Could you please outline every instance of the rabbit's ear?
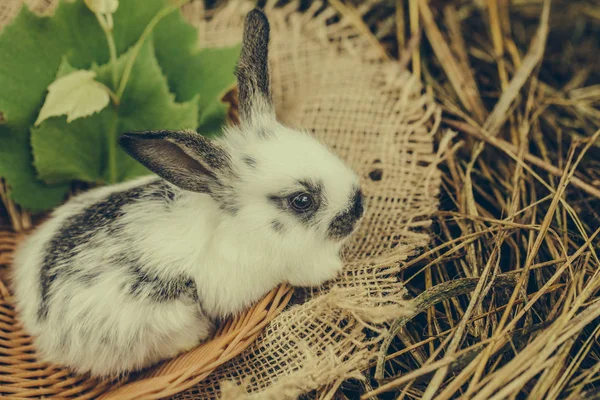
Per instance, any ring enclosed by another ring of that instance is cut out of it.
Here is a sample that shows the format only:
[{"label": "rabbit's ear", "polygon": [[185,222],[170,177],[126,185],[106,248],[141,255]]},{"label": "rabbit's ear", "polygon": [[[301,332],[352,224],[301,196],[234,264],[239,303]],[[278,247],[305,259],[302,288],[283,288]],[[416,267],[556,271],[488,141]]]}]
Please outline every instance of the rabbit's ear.
[{"label": "rabbit's ear", "polygon": [[166,180],[183,189],[197,192],[210,193],[223,185],[222,179],[231,173],[231,160],[227,152],[215,142],[210,140],[195,132],[175,131],[151,131],[149,132],[125,133],[119,139],[119,144],[127,153],[149,169]]},{"label": "rabbit's ear", "polygon": [[240,113],[243,120],[251,123],[254,116],[274,115],[269,82],[268,56],[269,34],[270,29],[268,20],[264,13],[257,8],[248,13],[245,20],[243,40],[240,57],[236,68]]}]

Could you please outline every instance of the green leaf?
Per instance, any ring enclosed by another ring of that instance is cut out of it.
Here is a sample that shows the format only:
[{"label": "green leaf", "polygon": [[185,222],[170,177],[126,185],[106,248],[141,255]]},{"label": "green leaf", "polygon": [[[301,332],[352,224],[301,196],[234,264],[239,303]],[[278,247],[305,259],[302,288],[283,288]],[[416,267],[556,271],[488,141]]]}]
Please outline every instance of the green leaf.
[{"label": "green leaf", "polygon": [[[193,129],[197,124],[197,96],[184,103],[176,103],[154,55],[152,40],[148,40],[142,48],[134,64],[131,76],[118,108],[110,107],[95,115],[68,123],[64,117],[51,119],[43,122],[39,127],[31,130],[31,135],[36,167],[41,178],[50,183],[67,182],[74,180],[93,182],[108,180],[108,158],[106,140],[111,140],[117,152],[117,168],[119,172],[118,181],[127,180],[150,172],[117,147],[116,140],[118,135],[127,132],[160,129]],[[98,81],[105,83],[110,81],[110,66],[106,64],[95,68]],[[117,67],[120,74],[130,54],[126,53],[117,60]]]},{"label": "green leaf", "polygon": [[37,126],[42,122],[48,118],[62,115],[66,115],[68,124],[74,120],[91,115],[100,111],[106,107],[110,100],[108,90],[103,84],[95,81],[96,72],[87,70],[75,70],[59,78],[49,85],[48,90],[48,94],[38,117],[34,124]]},{"label": "green leaf", "polygon": [[5,125],[0,125],[0,170],[4,178],[9,182],[17,182],[18,184],[12,186],[10,192],[11,198],[19,200],[19,204],[24,205],[32,211],[41,211],[61,202],[64,198],[69,188],[69,185],[60,185],[51,187],[44,185],[41,181],[30,178],[35,176],[36,172],[34,167],[29,161],[29,153],[24,158],[21,149],[25,148],[29,151],[29,140],[28,131],[20,132],[10,129]]},{"label": "green leaf", "polygon": [[81,2],[71,3],[62,2],[56,10],[53,17],[38,17],[24,6],[10,25],[6,26],[0,35],[0,88],[0,107],[9,126],[19,125],[25,127],[32,123],[36,116],[46,94],[46,89],[54,79],[63,55],[67,55],[70,64],[79,69],[87,69],[93,61],[104,63],[109,59],[103,34],[94,16]]},{"label": "green leaf", "polygon": [[[70,64],[66,56],[62,56],[64,57],[61,59],[61,63],[59,66],[58,71],[55,78],[56,79],[63,77],[75,71],[77,71],[77,69]],[[96,63],[92,63],[93,67],[97,67]]]},{"label": "green leaf", "polygon": [[[120,55],[124,53],[134,44],[135,44],[148,24],[157,13],[165,7],[170,4],[170,0],[121,0],[118,9],[113,15],[114,23],[113,32],[117,53]],[[180,39],[175,37],[171,39],[175,42]],[[105,64],[106,59],[98,64]],[[105,48],[107,43],[104,43]]]},{"label": "green leaf", "polygon": [[234,70],[241,49],[240,45],[222,48],[199,49],[196,29],[185,21],[180,13],[173,13],[160,22],[155,29],[154,34],[157,58],[178,101],[187,101],[200,92],[199,131],[203,134],[213,134],[219,131],[224,123],[227,111],[227,105],[220,100],[224,94],[235,85],[236,81]]},{"label": "green leaf", "polygon": [[98,27],[91,12],[81,13],[80,4],[62,4],[55,12],[56,18],[39,18],[24,6],[10,25],[6,26],[0,34],[0,108],[6,120],[0,135],[0,176],[4,177],[11,188],[11,198],[20,205],[32,211],[39,211],[55,206],[61,202],[68,190],[68,185],[50,187],[37,180],[33,165],[29,140],[29,128],[33,123],[46,93],[45,89],[53,80],[63,54],[70,53],[73,63],[79,66],[87,64],[93,59],[103,59],[103,51],[98,49],[102,42],[101,31],[93,32]]},{"label": "green leaf", "polygon": [[[106,117],[95,115],[94,116],[73,122],[75,126],[67,126],[68,121],[63,118],[56,119],[53,124],[46,124],[48,131],[48,140],[35,140],[39,153],[49,155],[53,153],[54,157],[47,157],[37,160],[38,177],[49,184],[55,184],[77,180],[89,182],[94,182],[97,178],[88,172],[94,170],[95,166],[102,162],[103,153],[102,149],[105,145],[104,132],[108,131],[108,126],[101,126]],[[73,148],[70,141],[63,142],[52,140],[54,138],[62,138],[64,132],[70,129],[75,130],[86,135],[86,152],[77,147]],[[56,78],[58,80],[78,70],[71,66],[66,58],[62,59]],[[35,135],[31,135],[32,143]],[[43,164],[50,161],[50,165]],[[105,113],[111,111],[105,109]]]},{"label": "green leaf", "polygon": [[[61,202],[69,189],[68,185],[49,186],[37,179],[30,147],[30,128],[33,124],[44,99],[48,85],[53,82],[63,56],[77,69],[88,69],[93,63],[104,64],[109,58],[106,40],[95,18],[82,1],[59,3],[52,17],[38,17],[24,5],[15,19],[0,32],[0,106],[5,122],[0,131],[0,176],[4,177],[11,188],[11,198],[21,206],[34,212],[52,208]],[[124,51],[133,44],[156,11],[156,6],[139,7],[139,1],[130,0],[122,2],[115,29],[118,33],[117,50]],[[147,3],[159,4],[156,0]],[[159,9],[166,3],[162,0]]]},{"label": "green leaf", "polygon": [[40,179],[49,184],[67,183],[75,180],[89,182],[96,182],[101,180],[103,166],[105,162],[106,133],[111,129],[110,121],[114,112],[110,107],[100,113],[68,123],[65,117],[55,118],[43,122],[40,126],[31,129],[31,142],[33,149],[36,170]]},{"label": "green leaf", "polygon": [[[106,39],[94,15],[82,1],[72,2],[61,1],[53,16],[37,16],[24,6],[12,22],[4,28],[0,35],[0,103],[0,107],[6,120],[12,124],[29,123],[34,119],[45,95],[45,90],[53,79],[64,55],[75,69],[89,69],[93,63],[102,64],[107,62],[109,57]],[[124,52],[135,43],[152,17],[169,2],[165,0],[144,0],[144,4],[141,8],[139,0],[127,0],[122,2],[114,15],[115,21],[114,31],[116,47],[119,54]]]},{"label": "green leaf", "polygon": [[[176,103],[174,95],[169,92],[169,87],[155,56],[153,40],[148,40],[141,50],[135,63],[129,82],[121,100],[121,105],[119,109],[119,120],[117,130],[119,134],[135,131],[156,130],[161,129],[166,130],[193,129],[198,125],[197,113],[199,103],[197,95],[184,103]],[[119,148],[117,162],[119,170],[123,172],[119,177],[120,180],[129,179],[149,172]],[[108,81],[110,76],[109,68],[105,67],[97,72],[100,80],[103,72],[104,83]],[[125,62],[125,57],[121,57],[119,65],[119,70],[123,69]]]},{"label": "green leaf", "polygon": [[[30,146],[30,132],[45,98],[47,87],[55,80],[63,56],[76,69],[92,69],[92,65],[102,65],[108,63],[109,55],[106,39],[93,13],[80,0],[75,2],[61,1],[52,17],[38,17],[24,6],[13,22],[0,31],[0,110],[6,120],[0,135],[0,174],[12,188],[11,198],[26,209],[37,211],[51,208],[59,204],[68,190],[68,185],[48,186],[38,179]],[[185,102],[200,94],[197,126],[212,121],[212,128],[201,128],[204,133],[218,129],[222,123],[225,107],[220,101],[221,94],[234,83],[233,71],[239,48],[222,49],[213,55],[197,50],[197,32],[176,12],[161,21],[155,29],[158,62],[179,102]],[[75,147],[83,152],[77,155],[66,155],[69,139],[66,134],[62,139],[63,150],[52,146],[51,139],[60,136],[60,121],[66,124],[65,118],[53,118],[54,129],[48,128],[49,136],[45,142],[37,137],[36,148],[45,155],[36,154],[36,165],[47,182],[65,182],[69,176],[81,176],[87,180],[104,177],[105,171],[99,172],[92,167],[99,158],[104,167],[106,160],[106,131],[116,135],[118,127],[94,131],[95,117],[107,122],[106,108],[100,114],[72,122],[69,131],[78,128],[90,141],[88,150],[79,144]],[[148,23],[156,13],[169,4],[169,0],[121,0],[118,8],[114,15],[114,35],[117,52],[120,56],[135,43]],[[134,176],[145,171],[130,159],[126,159],[119,153],[118,164],[126,169],[122,177]],[[153,125],[155,129],[167,127],[147,123],[148,116],[140,115],[142,126]],[[119,123],[135,130],[134,120],[130,123]],[[92,152],[93,143],[102,145]],[[45,162],[58,164],[50,169]],[[51,121],[44,121],[38,128],[42,128]],[[52,151],[63,158],[52,158]],[[107,86],[112,87],[110,80],[104,80]],[[127,105],[130,113],[138,112]],[[90,166],[83,162],[87,155]],[[118,123],[116,117],[108,125]],[[184,71],[186,65],[194,66]],[[118,120],[129,121],[120,116]]]}]

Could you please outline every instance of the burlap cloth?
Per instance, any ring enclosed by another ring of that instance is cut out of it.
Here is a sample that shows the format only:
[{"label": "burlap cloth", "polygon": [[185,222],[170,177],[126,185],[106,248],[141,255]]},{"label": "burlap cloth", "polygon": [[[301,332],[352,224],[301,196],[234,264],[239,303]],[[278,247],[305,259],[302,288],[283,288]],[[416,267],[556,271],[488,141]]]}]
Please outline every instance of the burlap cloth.
[{"label": "burlap cloth", "polygon": [[[430,216],[436,209],[440,177],[436,167],[437,157],[433,150],[433,134],[439,121],[439,111],[414,77],[394,62],[381,60],[379,50],[356,29],[350,18],[333,19],[339,14],[317,1],[308,11],[298,12],[298,3],[293,1],[282,8],[275,8],[273,0],[264,7],[272,25],[271,64],[273,93],[279,117],[287,125],[309,129],[344,159],[359,173],[367,200],[367,213],[358,231],[344,253],[346,268],[338,281],[324,288],[297,291],[291,306],[273,320],[256,342],[241,355],[216,370],[206,381],[175,398],[218,398],[221,387],[223,399],[253,398],[294,398],[319,387],[329,386],[333,391],[343,379],[360,376],[356,373],[372,360],[385,333],[384,322],[399,315],[405,308],[405,289],[395,276],[404,261],[428,243]],[[196,26],[202,46],[215,47],[240,43],[244,15],[253,7],[253,3],[241,1],[229,2],[213,12],[205,12],[201,2],[197,1],[183,8],[186,18]],[[1,0],[0,5],[0,28],[17,13],[21,0]],[[55,0],[29,0],[29,4],[35,11],[48,12]]]}]

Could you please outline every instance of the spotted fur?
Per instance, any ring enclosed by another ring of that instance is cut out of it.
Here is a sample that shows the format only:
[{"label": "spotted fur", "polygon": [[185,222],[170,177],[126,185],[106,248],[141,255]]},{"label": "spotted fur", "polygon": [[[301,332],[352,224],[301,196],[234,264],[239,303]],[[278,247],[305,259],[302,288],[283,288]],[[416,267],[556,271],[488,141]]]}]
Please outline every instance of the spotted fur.
[{"label": "spotted fur", "polygon": [[[19,315],[43,361],[65,365],[78,372],[101,376],[114,376],[142,368],[196,346],[211,336],[217,320],[241,312],[282,282],[303,286],[319,285],[335,276],[341,270],[340,250],[363,214],[358,177],[340,160],[308,133],[284,127],[276,120],[269,89],[267,58],[269,27],[262,12],[255,10],[248,15],[240,60],[237,70],[242,120],[241,125],[225,129],[224,134],[212,141],[194,132],[153,131],[124,134],[119,141],[124,150],[154,173],[150,176],[115,185],[98,188],[76,196],[53,212],[50,218],[22,243],[14,258],[14,294]],[[314,200],[314,208],[300,214],[290,207],[290,195],[307,192]]]}]

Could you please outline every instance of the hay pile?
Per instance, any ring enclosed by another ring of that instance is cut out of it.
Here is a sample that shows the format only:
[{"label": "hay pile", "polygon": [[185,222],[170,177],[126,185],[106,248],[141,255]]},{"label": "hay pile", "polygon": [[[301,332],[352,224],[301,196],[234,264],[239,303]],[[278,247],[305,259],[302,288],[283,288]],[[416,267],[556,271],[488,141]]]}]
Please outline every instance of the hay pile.
[{"label": "hay pile", "polygon": [[[388,53],[420,75],[443,109],[442,125],[458,133],[453,137],[439,135],[438,143],[452,142],[443,165],[442,207],[435,220],[435,240],[430,250],[402,267],[401,277],[424,311],[412,320],[401,318],[391,325],[392,335],[382,347],[378,361],[364,371],[365,381],[348,381],[341,385],[338,398],[369,398],[428,399],[469,398],[600,399],[600,297],[600,261],[598,257],[600,222],[600,7],[595,1],[550,1],[532,0],[509,1],[399,1],[372,6],[363,18]],[[359,10],[346,4],[340,12]]]}]

